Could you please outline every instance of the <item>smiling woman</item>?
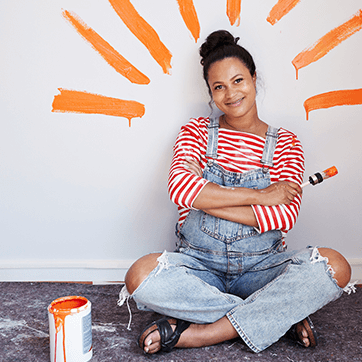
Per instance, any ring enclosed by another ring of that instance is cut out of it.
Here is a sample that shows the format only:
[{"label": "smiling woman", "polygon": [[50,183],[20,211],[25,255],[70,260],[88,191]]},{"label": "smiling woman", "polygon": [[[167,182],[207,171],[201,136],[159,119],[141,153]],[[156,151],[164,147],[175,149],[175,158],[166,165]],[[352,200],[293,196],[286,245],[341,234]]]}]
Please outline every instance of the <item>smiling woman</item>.
[{"label": "smiling woman", "polygon": [[223,114],[219,117],[212,116],[193,119],[182,128],[176,141],[169,176],[169,192],[171,199],[179,208],[180,216],[177,226],[178,243],[176,251],[150,254],[138,259],[126,273],[126,285],[120,293],[119,305],[132,296],[140,310],[151,310],[165,316],[145,327],[138,339],[139,346],[145,353],[170,352],[174,347],[183,348],[208,346],[239,337],[253,352],[261,352],[289,331],[289,335],[305,347],[317,346],[317,335],[309,315],[340,296],[349,283],[351,272],[348,262],[335,250],[308,246],[302,250],[286,251],[283,235],[293,227],[300,210],[302,193],[301,186],[304,169],[304,159],[302,147],[295,134],[287,130],[270,126],[259,118],[255,101],[256,93],[255,86],[256,74],[253,58],[229,32],[220,30],[209,35],[200,50],[205,79],[213,100]]}]

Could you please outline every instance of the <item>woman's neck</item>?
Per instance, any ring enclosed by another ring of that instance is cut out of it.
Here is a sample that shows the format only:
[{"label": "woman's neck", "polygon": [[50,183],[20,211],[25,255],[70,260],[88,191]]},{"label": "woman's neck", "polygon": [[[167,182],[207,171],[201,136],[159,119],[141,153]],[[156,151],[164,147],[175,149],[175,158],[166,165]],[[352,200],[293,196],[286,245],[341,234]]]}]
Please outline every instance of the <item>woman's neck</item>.
[{"label": "woman's neck", "polygon": [[257,115],[255,117],[247,119],[229,119],[224,113],[219,119],[220,128],[223,128],[243,132],[254,134],[259,136],[265,138],[268,127],[266,123],[259,119]]}]

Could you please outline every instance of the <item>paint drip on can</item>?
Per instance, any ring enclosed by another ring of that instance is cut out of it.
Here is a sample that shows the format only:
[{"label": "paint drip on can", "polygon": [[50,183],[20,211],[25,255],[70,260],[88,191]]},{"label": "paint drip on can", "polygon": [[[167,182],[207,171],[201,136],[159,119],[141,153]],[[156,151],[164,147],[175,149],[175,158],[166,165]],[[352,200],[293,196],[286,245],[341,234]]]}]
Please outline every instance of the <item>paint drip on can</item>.
[{"label": "paint drip on can", "polygon": [[92,344],[91,302],[85,298],[80,296],[67,296],[54,300],[48,307],[50,345],[50,358],[51,362],[88,362],[92,357],[93,351]]}]

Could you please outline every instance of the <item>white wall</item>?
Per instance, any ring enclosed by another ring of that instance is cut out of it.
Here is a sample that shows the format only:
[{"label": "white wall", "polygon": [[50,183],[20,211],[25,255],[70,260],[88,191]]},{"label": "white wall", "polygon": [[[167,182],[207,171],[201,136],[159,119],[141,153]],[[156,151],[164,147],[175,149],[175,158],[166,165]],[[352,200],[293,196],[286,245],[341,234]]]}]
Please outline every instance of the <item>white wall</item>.
[{"label": "white wall", "polygon": [[[361,211],[362,194],[359,186],[362,175],[361,159],[362,109],[361,105],[335,107],[311,112],[307,122],[302,102],[311,96],[328,91],[361,87],[361,49],[362,31],[357,32],[318,61],[300,70],[298,81],[291,61],[299,53],[329,31],[346,21],[359,10],[360,0],[344,2],[337,0],[303,1],[273,27],[265,20],[277,0],[252,1],[242,0],[241,26],[231,26],[226,15],[226,0],[194,1],[201,27],[201,36],[197,45],[181,18],[176,1],[156,0],[152,1],[132,0],[136,9],[155,29],[172,54],[172,75],[165,75],[146,49],[121,21],[107,1],[85,0],[63,0],[41,1],[14,0],[0,3],[0,27],[1,47],[0,70],[0,280],[77,280],[116,281],[123,280],[125,271],[134,260],[146,253],[175,247],[174,226],[177,219],[176,207],[169,201],[166,187],[173,142],[181,125],[193,116],[208,115],[208,96],[199,65],[198,48],[210,32],[221,28],[230,30],[254,56],[260,80],[258,102],[260,116],[268,123],[287,128],[297,133],[304,146],[306,159],[306,176],[334,165],[339,169],[339,175],[321,185],[305,187],[302,210],[297,224],[287,237],[291,249],[311,244],[326,245],[341,251],[354,265],[354,279],[362,278]],[[119,117],[51,112],[53,99],[59,88],[72,89],[142,102],[146,108],[144,118],[134,118],[129,128],[127,120]],[[144,86],[132,84],[107,64],[62,16],[62,9],[73,11],[102,36],[127,59],[151,79],[151,84]]]}]

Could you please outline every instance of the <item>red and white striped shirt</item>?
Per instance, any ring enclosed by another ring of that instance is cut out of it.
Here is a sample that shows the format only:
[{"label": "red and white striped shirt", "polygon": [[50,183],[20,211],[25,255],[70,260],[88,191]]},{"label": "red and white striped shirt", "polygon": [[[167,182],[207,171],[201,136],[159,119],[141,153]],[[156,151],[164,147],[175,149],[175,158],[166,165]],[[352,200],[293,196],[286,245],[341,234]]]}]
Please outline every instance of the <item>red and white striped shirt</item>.
[{"label": "red and white striped shirt", "polygon": [[[185,159],[192,158],[198,161],[203,170],[207,162],[206,154],[209,118],[200,117],[196,119],[191,119],[188,124],[182,127],[174,146],[174,152],[168,180],[168,189],[171,201],[177,205],[180,217],[178,223],[182,224],[191,209],[194,201],[204,187],[209,181],[193,174],[183,166]],[[217,158],[216,162],[228,171],[241,173],[262,167],[260,161],[262,157],[265,139],[253,134],[220,128],[218,142]],[[274,167],[270,168],[271,182],[284,181],[291,181],[301,185],[304,172],[304,159],[302,146],[296,135],[289,131],[281,128],[278,133],[279,136],[273,158]],[[295,224],[301,205],[301,196],[297,195],[290,205],[265,206],[257,205],[252,206],[259,225],[259,232],[265,232],[271,230],[289,231]]]}]

